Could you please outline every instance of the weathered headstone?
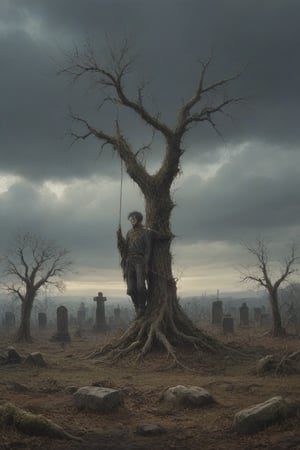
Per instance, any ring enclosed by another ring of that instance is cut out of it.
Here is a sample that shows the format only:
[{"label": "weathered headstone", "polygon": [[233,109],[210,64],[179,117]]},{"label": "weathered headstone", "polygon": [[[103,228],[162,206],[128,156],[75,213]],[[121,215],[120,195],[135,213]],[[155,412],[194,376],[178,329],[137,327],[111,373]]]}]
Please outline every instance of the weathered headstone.
[{"label": "weathered headstone", "polygon": [[104,297],[102,292],[99,292],[97,297],[94,297],[94,301],[95,301],[97,305],[96,310],[96,321],[95,328],[94,326],[95,331],[100,332],[106,331],[107,327],[106,319],[105,314],[105,307],[104,303],[107,299],[108,298]]},{"label": "weathered headstone", "polygon": [[68,342],[70,341],[70,337],[68,329],[68,311],[66,307],[65,306],[62,306],[58,307],[56,312],[57,314],[57,333],[53,336],[52,340],[53,340],[61,342]]},{"label": "weathered headstone", "polygon": [[212,324],[216,325],[220,325],[222,324],[223,314],[223,303],[221,300],[217,300],[212,303]]},{"label": "weathered headstone", "polygon": [[41,312],[38,315],[38,322],[39,330],[42,330],[46,328],[47,324],[47,317],[45,313]]},{"label": "weathered headstone", "polygon": [[144,424],[138,424],[136,428],[136,433],[143,436],[153,436],[160,435],[166,433],[166,429],[160,425],[158,424],[146,423]]},{"label": "weathered headstone", "polygon": [[234,318],[229,315],[225,315],[223,319],[222,326],[223,324],[223,330],[224,334],[230,334],[234,333]]},{"label": "weathered headstone", "polygon": [[245,301],[239,309],[240,313],[240,325],[243,326],[248,326],[249,324],[249,309]]}]

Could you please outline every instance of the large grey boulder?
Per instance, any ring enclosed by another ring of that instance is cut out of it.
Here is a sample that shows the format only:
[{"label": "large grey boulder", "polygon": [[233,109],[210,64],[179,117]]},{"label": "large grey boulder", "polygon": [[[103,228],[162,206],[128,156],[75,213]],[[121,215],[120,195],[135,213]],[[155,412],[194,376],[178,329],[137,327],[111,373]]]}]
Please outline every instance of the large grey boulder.
[{"label": "large grey boulder", "polygon": [[81,388],[80,388],[73,394],[75,405],[80,409],[87,409],[100,412],[110,412],[114,410],[124,403],[122,395],[120,391],[114,389],[102,387],[90,386],[86,386]]},{"label": "large grey boulder", "polygon": [[206,390],[202,388],[197,386],[192,386],[188,387],[181,385],[177,385],[179,386],[171,387],[165,390],[161,396],[160,400],[174,405],[188,407],[201,407],[210,404],[214,402],[212,395]]},{"label": "large grey boulder", "polygon": [[296,414],[300,406],[299,402],[293,402],[280,396],[275,396],[264,402],[242,410],[235,415],[233,423],[233,430],[243,434],[249,434],[257,432],[278,421],[283,420]]}]

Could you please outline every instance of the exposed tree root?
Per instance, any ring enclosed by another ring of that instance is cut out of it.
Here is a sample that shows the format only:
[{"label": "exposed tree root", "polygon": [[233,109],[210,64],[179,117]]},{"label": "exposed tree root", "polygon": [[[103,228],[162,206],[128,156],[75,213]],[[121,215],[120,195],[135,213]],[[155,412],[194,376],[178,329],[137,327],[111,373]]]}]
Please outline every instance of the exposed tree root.
[{"label": "exposed tree root", "polygon": [[92,358],[105,357],[112,361],[116,361],[126,356],[130,356],[135,362],[139,362],[148,354],[154,350],[161,350],[166,352],[166,359],[171,361],[172,366],[180,367],[186,369],[186,365],[181,361],[178,355],[178,349],[189,347],[199,354],[200,352],[213,353],[230,351],[228,348],[214,338],[207,335],[199,329],[195,327],[192,323],[178,307],[175,311],[162,304],[159,311],[153,310],[150,314],[146,311],[143,315],[136,317],[131,326],[115,342],[107,344],[103,348],[92,353],[89,357]]}]

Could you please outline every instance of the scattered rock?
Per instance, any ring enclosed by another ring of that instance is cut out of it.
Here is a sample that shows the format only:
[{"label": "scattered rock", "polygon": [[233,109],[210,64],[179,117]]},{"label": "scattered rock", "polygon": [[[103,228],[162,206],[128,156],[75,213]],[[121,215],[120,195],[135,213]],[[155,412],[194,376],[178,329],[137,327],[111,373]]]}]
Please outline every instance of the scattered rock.
[{"label": "scattered rock", "polygon": [[166,429],[161,426],[157,424],[138,424],[136,428],[136,433],[143,436],[151,436],[158,435],[166,433]]},{"label": "scattered rock", "polygon": [[78,387],[74,386],[70,386],[66,387],[66,392],[72,394],[74,394],[78,389]]},{"label": "scattered rock", "polygon": [[24,363],[24,364],[37,367],[47,367],[47,365],[43,358],[42,354],[39,352],[35,352],[30,354],[25,358]]},{"label": "scattered rock", "polygon": [[299,350],[284,356],[279,362],[276,367],[276,374],[284,375],[295,374],[300,373],[300,350]]},{"label": "scattered rock", "polygon": [[90,386],[86,386],[77,390],[74,394],[74,398],[75,404],[78,408],[83,409],[87,409],[100,412],[110,412],[114,410],[120,406],[124,403],[123,397],[120,391],[114,389],[102,387]]},{"label": "scattered rock", "polygon": [[257,363],[256,370],[257,374],[261,375],[271,371],[275,370],[276,366],[276,361],[274,355],[267,355],[259,360]]},{"label": "scattered rock", "polygon": [[15,349],[14,347],[8,347],[7,350],[7,355],[6,364],[19,364],[22,362],[22,358],[19,354]]},{"label": "scattered rock", "polygon": [[186,387],[182,385],[177,386],[168,388],[163,393],[160,400],[166,402],[179,406],[190,407],[200,407],[208,405],[214,402],[212,395],[206,390],[200,387],[196,386]]},{"label": "scattered rock", "polygon": [[12,385],[11,389],[16,392],[22,393],[27,392],[31,391],[29,390],[31,389],[26,386],[22,384],[17,382],[13,382]]},{"label": "scattered rock", "polygon": [[290,354],[285,354],[282,358],[277,357],[277,358],[273,355],[268,355],[258,361],[256,367],[256,373],[260,375],[270,373],[277,375],[287,375],[300,373],[300,349]]},{"label": "scattered rock", "polygon": [[280,396],[276,396],[260,404],[258,404],[240,411],[235,415],[233,423],[233,430],[243,434],[251,434],[261,430],[274,423],[283,420],[296,414],[300,409],[300,402],[293,402],[288,399],[285,399]]}]

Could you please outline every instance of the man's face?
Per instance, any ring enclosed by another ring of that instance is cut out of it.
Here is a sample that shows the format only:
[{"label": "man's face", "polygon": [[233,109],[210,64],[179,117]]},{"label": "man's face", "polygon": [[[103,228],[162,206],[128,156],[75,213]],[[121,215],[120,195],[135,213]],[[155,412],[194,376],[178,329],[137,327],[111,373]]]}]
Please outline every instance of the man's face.
[{"label": "man's face", "polygon": [[130,216],[129,220],[130,220],[132,226],[135,227],[137,225],[138,221],[136,216],[135,215],[131,215],[133,216]]}]

